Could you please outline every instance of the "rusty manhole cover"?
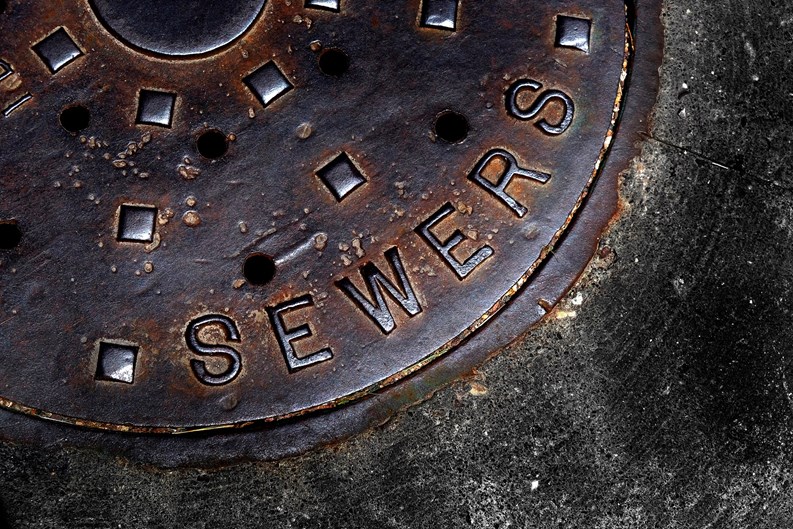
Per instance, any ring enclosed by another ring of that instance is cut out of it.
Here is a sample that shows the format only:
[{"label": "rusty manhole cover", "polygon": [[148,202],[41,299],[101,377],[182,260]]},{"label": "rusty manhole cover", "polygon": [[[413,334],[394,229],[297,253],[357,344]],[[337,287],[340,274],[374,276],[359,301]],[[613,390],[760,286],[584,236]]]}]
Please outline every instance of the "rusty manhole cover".
[{"label": "rusty manhole cover", "polygon": [[[653,96],[660,50],[659,2],[558,0],[527,5],[523,0],[305,0],[199,0],[32,2],[9,0],[0,15],[1,190],[0,205],[0,402],[17,426],[13,439],[69,437],[71,442],[128,449],[142,433],[149,459],[173,460],[192,442],[197,455],[273,457],[332,439],[381,419],[400,405],[465,372],[543,316],[578,276],[615,206],[615,175],[624,165]],[[212,430],[216,435],[171,436]]]}]

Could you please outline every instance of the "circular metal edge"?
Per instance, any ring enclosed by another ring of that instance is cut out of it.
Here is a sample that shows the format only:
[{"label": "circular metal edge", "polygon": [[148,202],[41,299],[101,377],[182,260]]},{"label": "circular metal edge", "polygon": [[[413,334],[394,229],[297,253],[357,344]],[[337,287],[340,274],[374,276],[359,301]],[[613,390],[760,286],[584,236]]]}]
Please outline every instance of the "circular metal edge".
[{"label": "circular metal edge", "polygon": [[[620,118],[610,127],[614,140],[607,155],[603,156],[599,174],[595,171],[580,200],[564,228],[557,233],[556,245],[546,253],[547,260],[535,262],[519,283],[526,288],[510,290],[511,302],[498,308],[496,326],[513,330],[512,335],[491,328],[486,332],[472,332],[438,355],[429,355],[431,361],[409,368],[397,379],[389,379],[390,386],[379,384],[370,387],[360,400],[311,410],[310,414],[291,415],[274,422],[266,420],[229,426],[219,430],[214,428],[162,432],[181,434],[163,436],[150,430],[142,431],[124,427],[114,430],[94,430],[85,428],[76,422],[60,422],[57,416],[47,416],[13,408],[0,409],[0,441],[45,445],[52,447],[82,447],[100,449],[138,461],[164,467],[199,466],[209,467],[242,460],[272,460],[295,456],[316,448],[340,442],[358,433],[385,423],[407,408],[431,397],[435,392],[468,375],[503,347],[525,335],[543,320],[536,303],[541,299],[554,306],[577,282],[559,279],[559,270],[565,270],[564,277],[579,277],[593,256],[601,234],[619,214],[618,177],[639,150],[642,133],[649,129],[649,117],[658,93],[659,73],[663,52],[662,0],[627,0],[629,42],[633,44],[631,64],[623,81],[625,99]],[[525,329],[515,340],[514,329]],[[477,330],[486,326],[487,320],[475,326]],[[189,452],[185,451],[185,442],[190,444]],[[525,284],[533,271],[532,281]],[[456,354],[444,354],[453,349]]]},{"label": "circular metal edge", "polygon": [[257,24],[260,24],[264,17],[266,11],[272,2],[264,1],[262,6],[252,19],[251,23],[233,38],[224,44],[210,50],[195,53],[177,54],[172,55],[147,49],[131,42],[115,30],[109,23],[104,20],[100,14],[100,10],[95,4],[95,0],[85,0],[88,7],[87,11],[95,21],[98,27],[130,49],[136,52],[150,57],[167,61],[172,60],[183,61],[194,60],[198,60],[226,52],[253,30]]}]

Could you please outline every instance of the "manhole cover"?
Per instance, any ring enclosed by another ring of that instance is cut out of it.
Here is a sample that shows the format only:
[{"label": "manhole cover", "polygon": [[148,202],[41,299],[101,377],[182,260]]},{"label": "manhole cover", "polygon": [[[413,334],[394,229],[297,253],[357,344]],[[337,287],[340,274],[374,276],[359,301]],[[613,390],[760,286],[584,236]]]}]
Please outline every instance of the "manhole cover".
[{"label": "manhole cover", "polygon": [[[235,435],[277,438],[264,455],[287,452],[307,420],[320,424],[299,447],[332,436],[339,423],[364,424],[481,362],[483,353],[515,337],[541,318],[577,277],[614,209],[614,174],[621,169],[652,98],[660,49],[658,2],[558,0],[529,5],[520,0],[468,1],[464,0],[148,1],[87,0],[56,4],[10,0],[0,15],[0,121],[0,362],[0,404],[10,410],[80,427],[75,429],[32,419],[14,435],[45,438],[66,427],[76,443],[127,446],[135,434],[146,434],[150,446],[177,451],[168,434],[220,430],[226,452],[236,456],[251,450],[228,448],[228,429],[248,427]],[[606,187],[585,220],[573,225],[599,177]],[[356,413],[350,404],[376,394],[380,400]],[[629,137],[617,153],[610,153],[620,126]],[[519,300],[519,316],[503,316]],[[612,154],[620,166],[604,168]]]}]

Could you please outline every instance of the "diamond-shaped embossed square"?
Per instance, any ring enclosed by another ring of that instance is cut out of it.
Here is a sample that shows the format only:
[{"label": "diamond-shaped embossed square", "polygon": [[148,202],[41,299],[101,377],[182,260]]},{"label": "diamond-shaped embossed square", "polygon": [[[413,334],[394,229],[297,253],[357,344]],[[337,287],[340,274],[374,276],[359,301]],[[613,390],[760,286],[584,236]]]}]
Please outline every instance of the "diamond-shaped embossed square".
[{"label": "diamond-shaped embossed square", "polygon": [[317,175],[323,182],[340,203],[343,200],[359,187],[366,183],[366,180],[359,170],[346,153],[341,153],[338,157],[317,171]]},{"label": "diamond-shaped embossed square", "polygon": [[292,90],[293,86],[276,64],[270,61],[257,69],[246,77],[244,81],[247,86],[257,97],[264,107],[268,106],[288,92]]},{"label": "diamond-shaped embossed square", "polygon": [[136,123],[166,127],[170,128],[172,123],[173,113],[176,100],[176,94],[166,92],[150,90],[140,90],[138,109]]},{"label": "diamond-shaped embossed square", "polygon": [[590,49],[591,20],[581,18],[559,15],[557,18],[556,41],[556,46],[576,49],[588,53]]},{"label": "diamond-shaped embossed square", "polygon": [[305,7],[307,8],[322,9],[335,12],[340,12],[340,0],[305,0]]},{"label": "diamond-shaped embossed square", "polygon": [[127,242],[148,243],[153,241],[156,223],[157,208],[152,206],[125,204],[120,207],[118,226],[117,240],[123,242]]},{"label": "diamond-shaped embossed square", "polygon": [[133,345],[102,341],[99,346],[99,351],[95,379],[98,380],[130,384],[134,383],[135,371],[136,362],[139,348]]},{"label": "diamond-shaped embossed square", "polygon": [[80,49],[64,28],[60,28],[45,38],[37,44],[32,48],[52,73],[57,72],[83,54]]},{"label": "diamond-shaped embossed square", "polygon": [[421,26],[452,31],[456,30],[456,24],[459,0],[423,0],[421,19]]}]

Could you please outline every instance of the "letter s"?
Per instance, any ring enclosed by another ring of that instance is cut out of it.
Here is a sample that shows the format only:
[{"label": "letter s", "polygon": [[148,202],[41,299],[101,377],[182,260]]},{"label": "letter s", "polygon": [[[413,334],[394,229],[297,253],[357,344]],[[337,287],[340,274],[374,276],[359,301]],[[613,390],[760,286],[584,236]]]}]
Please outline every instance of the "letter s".
[{"label": "letter s", "polygon": [[543,118],[536,122],[536,126],[548,134],[555,136],[560,135],[567,131],[573,120],[576,106],[570,96],[559,90],[546,90],[539,95],[528,109],[524,110],[518,106],[518,95],[525,90],[538,91],[542,89],[542,84],[533,80],[519,80],[510,87],[506,95],[507,113],[518,119],[526,121],[533,120],[541,115],[545,109],[552,101],[556,101],[563,106],[563,115],[560,122],[556,124],[551,124]]},{"label": "letter s", "polygon": [[212,386],[224,385],[233,381],[240,374],[242,361],[240,353],[232,347],[216,344],[208,344],[200,341],[198,336],[201,329],[209,325],[216,325],[223,328],[226,339],[233,342],[241,342],[240,335],[234,320],[222,315],[206,315],[194,320],[189,324],[185,334],[186,342],[189,349],[199,356],[216,357],[223,357],[228,363],[228,367],[224,372],[217,374],[210,373],[207,369],[205,362],[195,359],[191,359],[191,365],[193,372],[201,383]]}]

